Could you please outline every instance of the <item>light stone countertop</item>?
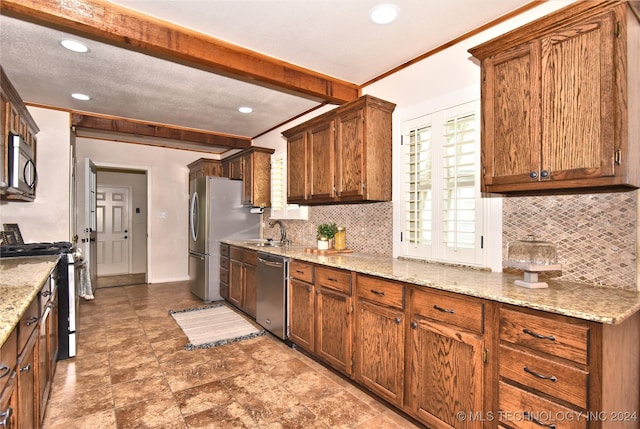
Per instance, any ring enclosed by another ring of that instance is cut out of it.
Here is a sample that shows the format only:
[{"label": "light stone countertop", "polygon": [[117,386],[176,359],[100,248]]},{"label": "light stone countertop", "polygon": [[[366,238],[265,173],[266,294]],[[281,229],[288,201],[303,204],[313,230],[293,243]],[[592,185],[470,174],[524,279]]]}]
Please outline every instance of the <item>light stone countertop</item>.
[{"label": "light stone countertop", "polygon": [[37,295],[57,263],[59,256],[41,256],[6,258],[0,259],[0,345],[3,344]]},{"label": "light stone countertop", "polygon": [[544,289],[530,289],[514,285],[514,280],[522,279],[522,275],[492,272],[485,270],[461,267],[361,253],[351,253],[326,256],[305,252],[303,246],[267,247],[259,247],[246,240],[224,240],[225,243],[246,248],[285,256],[290,258],[380,277],[505,303],[607,324],[618,324],[640,310],[640,292],[629,290],[547,279],[549,287]]}]

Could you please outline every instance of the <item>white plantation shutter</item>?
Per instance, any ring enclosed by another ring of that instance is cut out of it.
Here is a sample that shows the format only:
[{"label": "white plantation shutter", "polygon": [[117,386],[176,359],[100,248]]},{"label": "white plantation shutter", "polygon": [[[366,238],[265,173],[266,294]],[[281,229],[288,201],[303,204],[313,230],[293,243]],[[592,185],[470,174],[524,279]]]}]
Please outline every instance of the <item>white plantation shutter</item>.
[{"label": "white plantation shutter", "polygon": [[428,115],[406,122],[403,131],[403,141],[405,160],[405,225],[403,235],[402,251],[405,256],[475,265],[481,262],[482,199],[477,184],[479,164],[479,125],[476,101]]}]

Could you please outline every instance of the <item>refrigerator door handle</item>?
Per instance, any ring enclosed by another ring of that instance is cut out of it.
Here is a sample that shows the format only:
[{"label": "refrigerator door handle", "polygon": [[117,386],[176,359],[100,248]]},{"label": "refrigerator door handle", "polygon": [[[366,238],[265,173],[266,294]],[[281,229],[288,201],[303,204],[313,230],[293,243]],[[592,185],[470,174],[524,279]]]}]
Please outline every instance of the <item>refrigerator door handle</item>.
[{"label": "refrigerator door handle", "polygon": [[190,210],[190,230],[192,239],[194,242],[197,241],[197,238],[199,226],[199,199],[197,191],[194,191],[191,199]]}]

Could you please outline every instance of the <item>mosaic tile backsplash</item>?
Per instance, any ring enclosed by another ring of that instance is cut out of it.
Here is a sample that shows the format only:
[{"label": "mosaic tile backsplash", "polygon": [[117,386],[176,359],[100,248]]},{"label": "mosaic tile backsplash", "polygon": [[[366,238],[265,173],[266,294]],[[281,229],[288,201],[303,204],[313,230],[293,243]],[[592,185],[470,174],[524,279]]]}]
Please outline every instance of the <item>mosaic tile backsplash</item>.
[{"label": "mosaic tile backsplash", "polygon": [[[638,191],[629,192],[573,195],[522,197],[503,198],[503,256],[507,256],[507,246],[510,241],[522,239],[533,233],[538,239],[555,243],[557,247],[558,262],[562,267],[561,272],[549,273],[554,277],[589,284],[630,289],[637,289],[638,249],[636,234],[638,219]],[[347,229],[347,247],[353,251],[392,256],[392,240],[393,202],[364,204],[316,206],[309,207],[309,217],[308,221],[294,220],[284,220],[288,236],[294,243],[315,248],[316,227],[321,223],[334,223]],[[279,239],[279,227],[270,228],[267,223],[270,213],[268,208],[263,216],[263,233],[265,238]]]},{"label": "mosaic tile backsplash", "polygon": [[[322,223],[333,223],[346,228],[346,243],[348,249],[358,252],[392,256],[392,248],[393,202],[383,202],[381,203],[373,203],[341,205],[313,206],[309,207],[309,217],[308,221],[296,220],[288,220],[282,221],[285,225],[288,237],[295,244],[313,247],[317,246],[316,236],[317,226]],[[270,229],[268,222],[270,212],[267,208],[263,216],[263,234],[265,238],[280,239],[280,233],[278,225]]]},{"label": "mosaic tile backsplash", "polygon": [[598,285],[633,289],[637,289],[637,257],[638,245],[636,235],[638,216],[637,207],[638,191],[627,192],[535,197],[509,197],[503,199],[503,254],[506,259],[507,246],[510,241],[523,239],[531,233],[538,239],[556,243],[558,262],[562,267],[560,279]]}]

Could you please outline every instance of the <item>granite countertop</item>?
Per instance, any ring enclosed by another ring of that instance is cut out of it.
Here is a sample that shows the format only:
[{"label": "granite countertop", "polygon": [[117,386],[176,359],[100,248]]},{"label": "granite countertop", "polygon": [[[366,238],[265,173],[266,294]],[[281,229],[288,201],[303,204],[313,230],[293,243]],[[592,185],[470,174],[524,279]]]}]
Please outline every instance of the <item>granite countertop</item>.
[{"label": "granite countertop", "polygon": [[352,253],[327,256],[306,253],[303,246],[259,247],[253,242],[245,240],[223,240],[228,244],[285,256],[295,259],[380,277],[505,303],[607,324],[618,324],[640,310],[640,292],[622,289],[548,279],[549,287],[544,289],[530,289],[514,285],[515,279],[522,279],[521,275],[493,272],[486,270],[461,267],[361,253]]},{"label": "granite countertop", "polygon": [[0,259],[0,346],[4,343],[38,293],[57,263],[59,256],[42,256],[7,258]]}]

